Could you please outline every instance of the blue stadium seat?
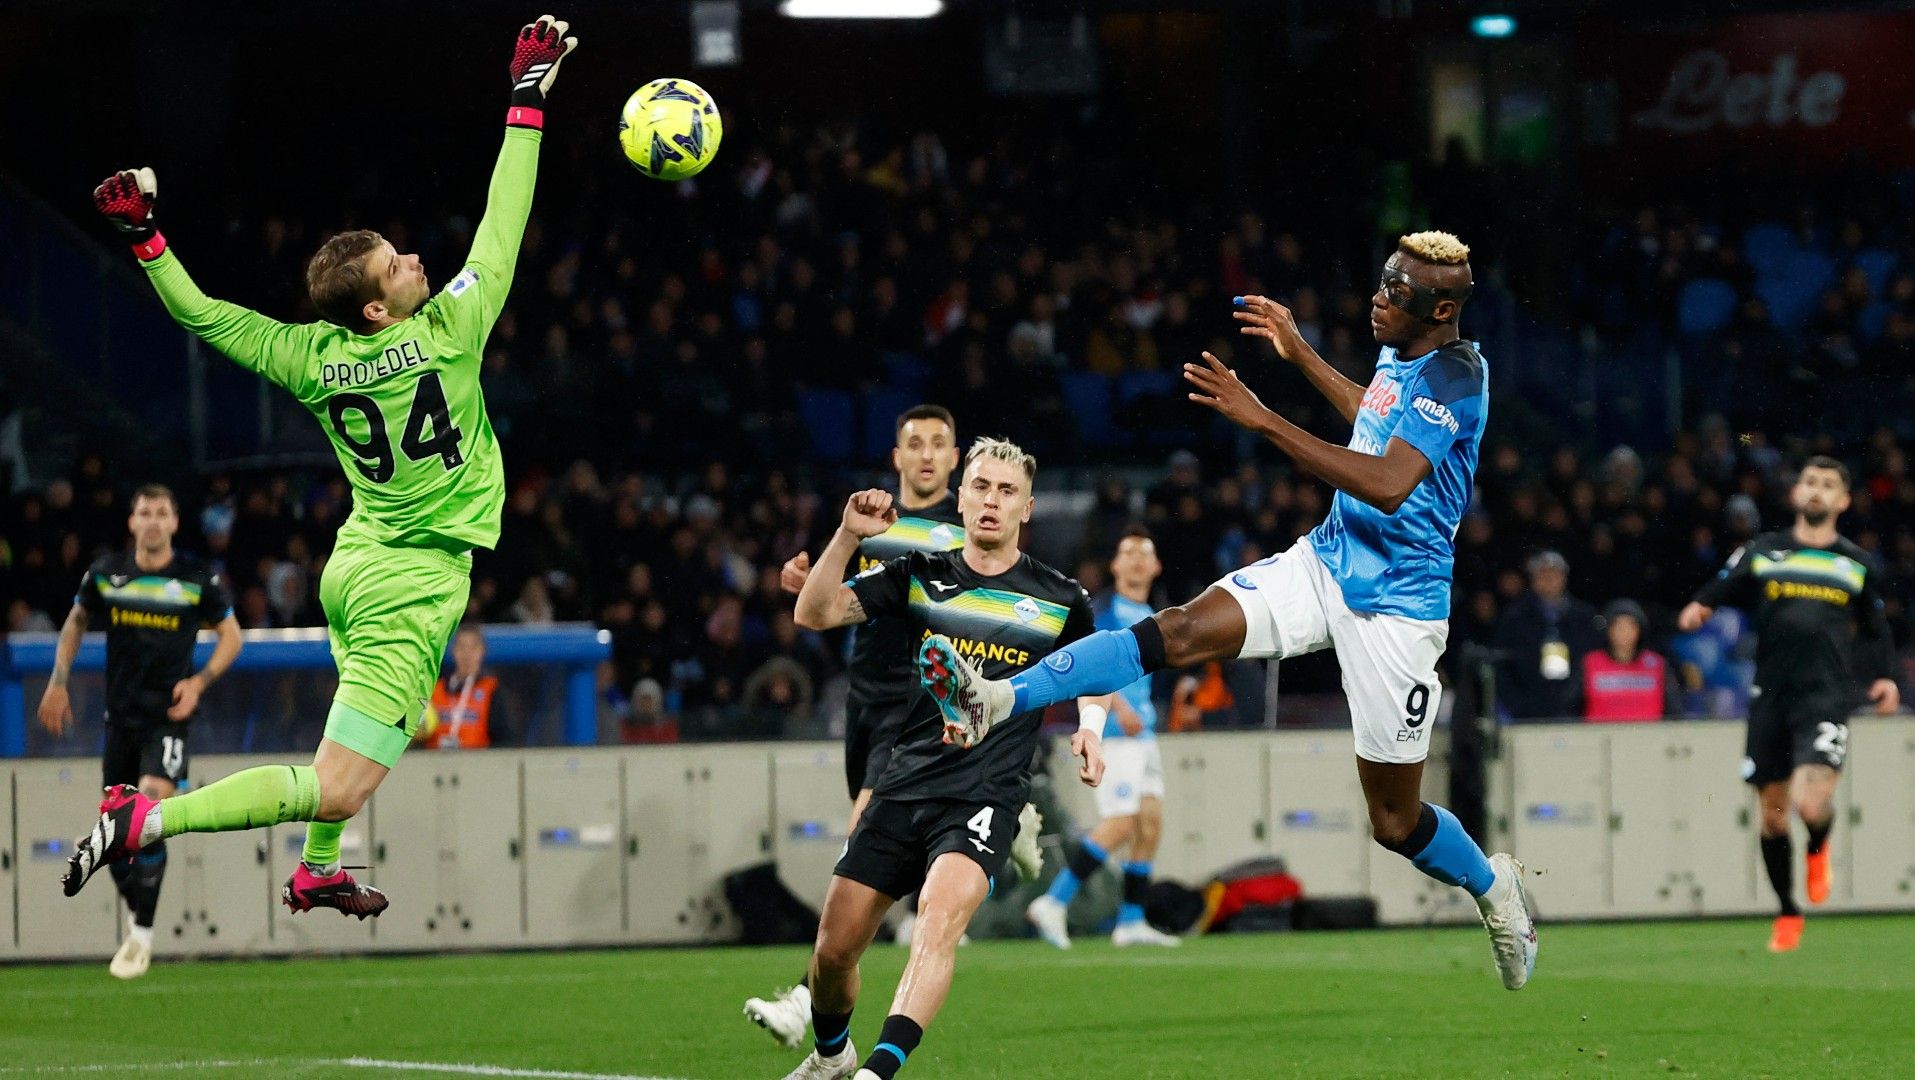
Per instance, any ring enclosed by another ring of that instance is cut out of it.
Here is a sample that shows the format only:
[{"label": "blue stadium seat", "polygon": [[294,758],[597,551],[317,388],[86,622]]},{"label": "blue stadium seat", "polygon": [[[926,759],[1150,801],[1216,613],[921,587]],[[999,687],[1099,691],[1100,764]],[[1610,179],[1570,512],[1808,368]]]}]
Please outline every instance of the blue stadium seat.
[{"label": "blue stadium seat", "polygon": [[808,437],[811,456],[821,462],[836,464],[850,460],[856,447],[856,407],[853,395],[847,392],[832,390],[803,390],[798,393],[798,411]]},{"label": "blue stadium seat", "polygon": [[893,351],[887,351],[880,354],[885,371],[885,381],[888,386],[920,399],[927,395],[934,375],[934,369],[928,361],[913,353]]},{"label": "blue stadium seat", "polygon": [[1703,336],[1721,329],[1728,324],[1733,316],[1737,301],[1735,290],[1727,282],[1713,278],[1699,278],[1686,283],[1678,299],[1677,320],[1679,331],[1686,336]]},{"label": "blue stadium seat", "polygon": [[1885,295],[1892,276],[1901,258],[1895,252],[1879,249],[1866,249],[1856,254],[1855,265],[1862,270],[1875,297],[1880,298]]},{"label": "blue stadium seat", "polygon": [[1877,300],[1862,310],[1857,319],[1857,331],[1865,342],[1872,343],[1880,339],[1883,333],[1891,311],[1890,305],[1886,301]]},{"label": "blue stadium seat", "polygon": [[1819,252],[1797,251],[1775,264],[1760,268],[1756,291],[1768,306],[1775,326],[1793,330],[1804,325],[1814,312],[1820,295],[1833,281],[1835,269],[1833,261]]},{"label": "blue stadium seat", "polygon": [[1086,448],[1121,445],[1129,442],[1128,433],[1115,424],[1112,414],[1112,388],[1106,376],[1091,371],[1068,371],[1060,374],[1060,382],[1067,409]]},{"label": "blue stadium seat", "polygon": [[1783,226],[1772,222],[1749,227],[1743,234],[1743,255],[1759,274],[1787,260],[1798,248],[1790,232]]},{"label": "blue stadium seat", "polygon": [[898,415],[920,402],[920,394],[914,390],[885,387],[868,391],[863,395],[862,410],[863,417],[862,442],[863,456],[875,462],[888,461],[888,452],[896,445],[896,419]]}]

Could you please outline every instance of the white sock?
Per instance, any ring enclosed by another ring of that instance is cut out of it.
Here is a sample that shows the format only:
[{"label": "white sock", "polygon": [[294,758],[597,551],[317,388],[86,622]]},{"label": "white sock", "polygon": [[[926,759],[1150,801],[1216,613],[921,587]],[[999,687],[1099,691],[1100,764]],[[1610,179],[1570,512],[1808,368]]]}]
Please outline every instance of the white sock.
[{"label": "white sock", "polygon": [[1496,906],[1510,895],[1514,888],[1514,882],[1506,875],[1498,872],[1489,889],[1482,896],[1474,898],[1481,912],[1486,914],[1494,910]]},{"label": "white sock", "polygon": [[128,932],[129,939],[139,942],[142,946],[150,949],[152,943],[153,933],[153,927],[143,927],[129,921]]},{"label": "white sock", "polygon": [[340,871],[341,865],[339,861],[333,861],[322,866],[307,862],[305,864],[310,872],[316,877],[325,878],[333,876]]},{"label": "white sock", "polygon": [[144,819],[138,840],[139,846],[143,848],[151,845],[163,839],[162,826],[162,804],[156,804],[148,812]]}]

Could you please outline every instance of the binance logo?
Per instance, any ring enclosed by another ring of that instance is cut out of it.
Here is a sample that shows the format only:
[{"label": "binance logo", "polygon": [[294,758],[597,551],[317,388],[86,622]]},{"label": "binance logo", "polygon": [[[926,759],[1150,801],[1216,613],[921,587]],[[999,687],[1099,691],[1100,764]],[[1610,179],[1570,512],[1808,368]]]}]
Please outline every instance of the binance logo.
[{"label": "binance logo", "polygon": [[1765,586],[1765,593],[1768,600],[1789,599],[1802,599],[1815,600],[1838,606],[1847,606],[1852,598],[1847,591],[1830,586],[1771,580]]},{"label": "binance logo", "polygon": [[166,631],[177,631],[181,625],[181,617],[177,615],[166,615],[130,610],[116,607],[111,609],[111,625]]}]

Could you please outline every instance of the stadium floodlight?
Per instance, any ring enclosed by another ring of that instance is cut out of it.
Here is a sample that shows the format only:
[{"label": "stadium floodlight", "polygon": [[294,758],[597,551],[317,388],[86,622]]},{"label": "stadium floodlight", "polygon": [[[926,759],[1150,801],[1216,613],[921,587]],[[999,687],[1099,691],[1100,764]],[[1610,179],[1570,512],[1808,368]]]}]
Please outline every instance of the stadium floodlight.
[{"label": "stadium floodlight", "polygon": [[1517,26],[1516,18],[1509,15],[1481,15],[1473,18],[1471,22],[1471,33],[1481,38],[1507,38],[1515,33]]},{"label": "stadium floodlight", "polygon": [[929,18],[940,14],[945,6],[943,0],[782,0],[780,10],[783,15],[796,18],[821,18],[916,19]]}]

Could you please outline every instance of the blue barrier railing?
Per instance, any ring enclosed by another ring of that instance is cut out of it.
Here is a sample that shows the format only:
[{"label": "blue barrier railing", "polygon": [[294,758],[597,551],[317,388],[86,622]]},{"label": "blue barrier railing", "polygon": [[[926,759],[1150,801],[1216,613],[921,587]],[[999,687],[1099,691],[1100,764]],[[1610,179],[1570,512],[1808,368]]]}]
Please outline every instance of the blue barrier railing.
[{"label": "blue barrier railing", "polygon": [[[590,745],[597,742],[596,666],[610,655],[610,633],[580,622],[543,627],[503,625],[485,627],[488,664],[550,664],[566,669],[566,686],[563,729],[568,745]],[[26,744],[25,677],[51,672],[59,636],[54,633],[11,633],[0,647],[0,757],[24,757]],[[322,629],[245,630],[243,647],[231,670],[235,671],[332,670],[333,661],[326,631]],[[73,663],[75,672],[101,672],[106,667],[105,633],[87,633]],[[213,636],[204,633],[195,651],[195,664],[203,664],[213,648]]]}]

